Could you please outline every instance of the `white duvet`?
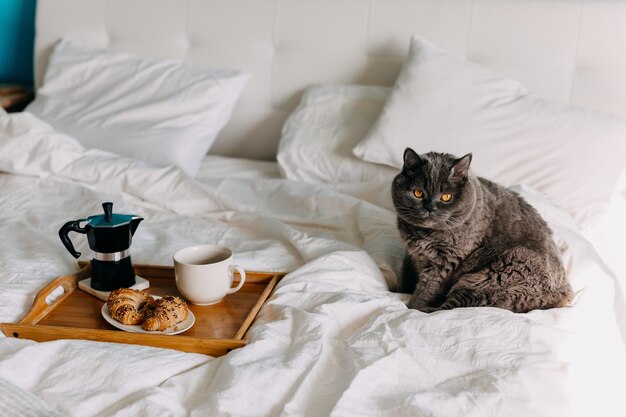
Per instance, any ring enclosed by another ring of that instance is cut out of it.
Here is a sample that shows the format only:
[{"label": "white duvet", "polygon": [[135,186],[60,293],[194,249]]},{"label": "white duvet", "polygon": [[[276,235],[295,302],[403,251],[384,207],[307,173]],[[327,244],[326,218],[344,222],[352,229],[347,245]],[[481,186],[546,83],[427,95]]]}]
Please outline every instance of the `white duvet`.
[{"label": "white duvet", "polygon": [[[616,279],[574,227],[569,218],[538,195],[519,189],[550,223],[563,253],[570,278],[578,293],[574,307],[518,314],[495,308],[469,308],[426,314],[406,308],[400,295],[390,292],[403,250],[388,203],[388,184],[339,185],[331,188],[277,179],[217,178],[194,181],[172,168],[159,168],[96,150],[85,150],[73,139],[58,133],[28,114],[0,115],[0,309],[0,322],[16,322],[25,314],[38,290],[59,274],[75,271],[77,266],[56,235],[63,222],[99,213],[102,201],[113,201],[115,211],[140,215],[146,219],[137,229],[131,249],[134,263],[171,264],[171,255],[180,247],[198,243],[220,243],[234,248],[237,262],[248,269],[290,271],[277,288],[250,331],[250,344],[219,358],[132,345],[63,340],[44,343],[0,337],[0,415],[31,416],[354,416],[623,416],[626,410],[620,406],[626,385],[626,359],[621,331],[625,331],[621,293],[615,291]],[[83,236],[73,235],[78,250],[90,255]]]}]

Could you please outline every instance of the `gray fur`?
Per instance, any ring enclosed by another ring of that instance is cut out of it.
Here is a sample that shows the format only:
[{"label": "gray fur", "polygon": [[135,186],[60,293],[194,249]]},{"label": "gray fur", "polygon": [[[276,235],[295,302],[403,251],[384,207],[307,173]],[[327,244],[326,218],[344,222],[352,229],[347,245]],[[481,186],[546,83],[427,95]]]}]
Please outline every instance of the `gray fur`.
[{"label": "gray fur", "polygon": [[[398,227],[407,247],[399,291],[413,293],[407,306],[427,312],[458,307],[493,306],[519,312],[565,306],[570,302],[573,294],[564,270],[558,249],[554,243],[551,230],[535,209],[516,193],[483,178],[474,176],[469,169],[471,154],[459,159],[452,155],[432,152],[420,156],[408,147],[404,155],[404,168],[392,182],[392,196],[398,216]],[[453,194],[453,198],[448,204],[439,199],[443,193]],[[425,193],[421,199],[415,197],[414,189],[420,189]]]}]

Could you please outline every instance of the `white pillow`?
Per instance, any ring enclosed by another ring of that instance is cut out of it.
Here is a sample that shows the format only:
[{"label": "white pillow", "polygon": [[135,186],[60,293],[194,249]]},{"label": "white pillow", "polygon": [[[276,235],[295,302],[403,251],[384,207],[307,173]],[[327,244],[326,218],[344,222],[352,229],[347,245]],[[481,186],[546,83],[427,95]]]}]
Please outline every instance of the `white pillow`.
[{"label": "white pillow", "polygon": [[318,85],[306,90],[298,106],[290,115],[283,126],[277,157],[278,164],[282,175],[289,179],[313,183],[349,183],[371,181],[390,181],[398,173],[397,169],[362,161],[352,154],[352,149],[366,134],[377,119],[390,91],[389,87],[352,85]]},{"label": "white pillow", "polygon": [[569,211],[581,226],[591,225],[598,220],[617,188],[619,178],[626,165],[626,121],[614,116],[569,105],[552,102],[530,93],[520,84],[481,67],[450,55],[419,37],[413,37],[408,57],[379,119],[365,139],[354,148],[354,154],[367,161],[402,167],[403,150],[412,146],[417,152],[442,151],[460,156],[473,152],[472,168],[477,174],[505,185],[524,183],[546,194],[557,204]]},{"label": "white pillow", "polygon": [[42,87],[37,92],[36,99],[25,109],[59,130],[75,137],[86,147],[101,149],[163,165],[176,165],[191,176],[196,176],[201,160],[215,140],[217,135],[230,118],[234,107],[250,75],[235,70],[200,67],[181,62],[141,58],[135,55],[84,46],[65,39],[57,44],[51,56]]}]

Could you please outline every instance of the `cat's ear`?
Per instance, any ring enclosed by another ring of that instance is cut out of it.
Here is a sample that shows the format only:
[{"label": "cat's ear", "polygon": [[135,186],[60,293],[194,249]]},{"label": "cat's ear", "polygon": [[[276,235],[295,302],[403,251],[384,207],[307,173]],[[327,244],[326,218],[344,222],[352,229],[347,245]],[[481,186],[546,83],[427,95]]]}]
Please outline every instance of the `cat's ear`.
[{"label": "cat's ear", "polygon": [[449,178],[454,181],[461,181],[467,178],[473,154],[469,153],[464,156],[454,161],[453,165],[452,165]]},{"label": "cat's ear", "polygon": [[415,168],[421,165],[425,164],[425,160],[417,153],[411,148],[407,147],[404,152],[403,159],[404,163],[404,167],[410,169]]}]

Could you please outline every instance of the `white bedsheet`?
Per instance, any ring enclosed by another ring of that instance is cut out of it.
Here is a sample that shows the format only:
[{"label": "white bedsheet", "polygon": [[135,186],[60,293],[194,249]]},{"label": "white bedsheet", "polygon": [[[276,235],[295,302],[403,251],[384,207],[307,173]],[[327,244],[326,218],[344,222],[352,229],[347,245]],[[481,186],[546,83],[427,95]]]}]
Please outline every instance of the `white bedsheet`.
[{"label": "white bedsheet", "polygon": [[[518,314],[495,308],[470,308],[426,314],[406,308],[400,295],[388,291],[404,252],[388,202],[388,188],[369,184],[331,189],[273,178],[204,178],[198,183],[169,168],[159,168],[95,150],[86,151],[73,139],[55,132],[28,114],[0,116],[0,176],[0,322],[17,321],[24,315],[38,290],[55,276],[76,270],[75,262],[60,243],[56,232],[65,221],[99,213],[101,201],[113,201],[115,210],[145,216],[135,235],[131,252],[135,263],[171,264],[171,255],[180,247],[201,242],[227,244],[236,250],[236,262],[249,269],[293,271],[281,282],[250,332],[250,344],[219,358],[137,346],[80,341],[35,342],[0,337],[0,412],[8,415],[93,416],[255,416],[262,415],[309,416],[375,415],[380,416],[619,416],[626,374],[624,347],[614,309],[623,307],[622,293],[615,293],[615,278],[573,226],[569,218],[532,192],[519,189],[543,214],[555,232],[578,296],[574,307]],[[90,253],[82,236],[73,235],[78,250]]]},{"label": "white bedsheet", "polygon": [[277,179],[281,177],[277,162],[273,161],[266,161],[211,155],[206,155],[201,163],[199,171],[195,178],[198,182],[210,182],[217,178],[235,178],[264,179]]}]

